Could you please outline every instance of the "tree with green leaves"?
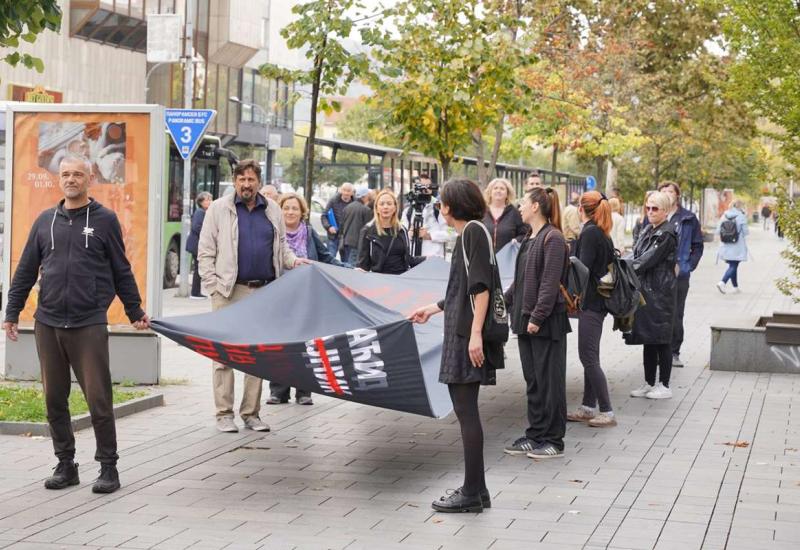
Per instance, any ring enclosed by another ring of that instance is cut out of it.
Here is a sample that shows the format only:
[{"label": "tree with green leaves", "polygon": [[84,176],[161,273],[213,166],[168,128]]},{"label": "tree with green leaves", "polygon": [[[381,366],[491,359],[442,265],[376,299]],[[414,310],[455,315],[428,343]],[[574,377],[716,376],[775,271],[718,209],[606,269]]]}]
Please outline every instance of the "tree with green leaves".
[{"label": "tree with green leaves", "polygon": [[55,31],[59,30],[62,17],[62,12],[56,0],[15,0],[0,3],[0,47],[13,50],[0,58],[14,68],[20,64],[41,73],[44,69],[44,64],[42,60],[26,53],[20,53],[16,51],[21,41],[33,43],[41,32],[47,29]]},{"label": "tree with green leaves", "polygon": [[309,133],[305,151],[304,188],[306,199],[310,203],[313,192],[314,159],[315,155],[314,144],[317,128],[317,115],[319,111],[329,112],[340,110],[340,104],[334,100],[328,101],[325,96],[344,95],[351,84],[369,69],[369,60],[364,53],[351,51],[345,43],[356,29],[357,24],[381,14],[363,15],[364,7],[358,0],[312,0],[293,6],[292,11],[297,18],[281,30],[281,35],[286,39],[289,49],[305,49],[305,56],[311,63],[310,70],[289,70],[273,64],[265,64],[260,69],[261,74],[268,78],[278,78],[311,87],[311,107]]},{"label": "tree with green leaves", "polygon": [[719,7],[724,8],[722,26],[734,55],[731,86],[732,94],[748,103],[758,113],[779,128],[769,134],[781,144],[781,153],[792,165],[785,175],[786,180],[781,192],[778,215],[782,229],[791,245],[784,253],[794,277],[780,280],[777,287],[800,303],[800,210],[788,190],[796,186],[790,182],[800,179],[800,76],[800,4],[797,0],[708,0]]},{"label": "tree with green leaves", "polygon": [[[389,114],[384,121],[387,126],[398,129],[403,148],[422,152],[438,159],[446,179],[454,158],[473,147],[478,158],[479,178],[484,184],[494,171],[505,130],[505,119],[511,112],[528,107],[533,101],[520,76],[520,69],[535,60],[520,29],[530,24],[530,17],[522,10],[525,3],[506,0],[402,0],[386,13],[394,32],[374,33],[371,38],[377,46],[372,52],[378,66],[369,81],[376,93],[372,100],[377,107]],[[486,166],[486,148],[490,143],[492,148]]]}]

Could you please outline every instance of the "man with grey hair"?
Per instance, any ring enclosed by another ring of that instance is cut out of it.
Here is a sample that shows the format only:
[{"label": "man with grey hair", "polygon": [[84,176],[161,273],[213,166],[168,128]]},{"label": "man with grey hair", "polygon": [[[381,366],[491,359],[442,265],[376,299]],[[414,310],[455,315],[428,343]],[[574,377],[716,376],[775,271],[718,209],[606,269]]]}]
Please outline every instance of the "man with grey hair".
[{"label": "man with grey hair", "polygon": [[264,197],[272,200],[278,203],[280,195],[276,186],[272,184],[266,184],[261,188],[260,192]]},{"label": "man with grey hair", "polygon": [[[339,241],[340,231],[344,222],[344,210],[348,204],[352,201],[355,189],[352,183],[346,182],[340,186],[339,191],[327,204],[321,218],[322,225],[328,234],[328,251],[335,257],[339,250]],[[346,262],[348,258],[340,258]]]},{"label": "man with grey hair", "polygon": [[71,388],[70,366],[74,372],[88,404],[96,441],[95,459],[102,464],[100,474],[92,489],[96,493],[111,493],[121,487],[116,466],[118,458],[109,359],[107,310],[116,296],[122,301],[127,316],[135,328],[141,330],[149,327],[150,320],[141,307],[141,298],[128,260],[119,221],[115,213],[89,197],[89,189],[94,180],[91,163],[81,157],[67,156],[59,164],[59,185],[64,197],[56,206],[43,212],[33,224],[9,290],[4,327],[8,340],[17,341],[19,316],[37,279],[39,286],[34,332],[46,402],[48,422],[56,457],[60,460],[53,474],[43,483],[47,489],[60,489],[79,484],[78,466],[74,461],[75,445],[68,399]]}]

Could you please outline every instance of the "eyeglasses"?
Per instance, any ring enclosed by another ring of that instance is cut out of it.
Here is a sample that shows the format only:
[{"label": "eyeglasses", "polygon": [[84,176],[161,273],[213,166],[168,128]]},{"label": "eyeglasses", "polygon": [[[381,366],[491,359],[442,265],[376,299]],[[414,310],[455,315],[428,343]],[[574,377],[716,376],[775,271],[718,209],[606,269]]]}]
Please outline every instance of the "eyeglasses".
[{"label": "eyeglasses", "polygon": [[660,208],[656,206],[646,206],[645,209],[649,212],[656,212],[660,210]]}]

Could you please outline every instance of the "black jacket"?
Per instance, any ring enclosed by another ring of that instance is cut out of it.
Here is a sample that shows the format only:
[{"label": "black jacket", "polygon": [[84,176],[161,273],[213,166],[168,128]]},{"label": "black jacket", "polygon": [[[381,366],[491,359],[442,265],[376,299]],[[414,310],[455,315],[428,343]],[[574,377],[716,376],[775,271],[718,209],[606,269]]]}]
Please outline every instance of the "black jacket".
[{"label": "black jacket", "polygon": [[666,222],[655,229],[649,224],[642,229],[633,251],[634,257],[632,264],[639,279],[646,305],[638,308],[635,314],[633,331],[624,335],[626,343],[633,345],[648,344],[667,344],[672,342],[672,328],[675,311],[677,291],[677,278],[675,272],[677,241],[673,225]]},{"label": "black jacket", "polygon": [[360,234],[362,229],[373,217],[373,210],[359,200],[353,199],[344,209],[339,232],[340,241],[339,244],[340,249],[347,246],[357,249],[359,245]]},{"label": "black jacket", "polygon": [[508,243],[513,239],[521,240],[530,230],[529,226],[523,222],[519,210],[513,205],[507,205],[500,217],[495,221],[488,207],[483,222],[492,236],[495,251],[499,251]]},{"label": "black jacket", "polygon": [[337,235],[332,238],[337,238],[341,233],[344,220],[344,208],[356,199],[351,197],[351,201],[347,202],[343,201],[340,194],[338,192],[333,198],[329,200],[321,217],[321,222],[325,230],[328,231],[331,225],[328,215],[328,210],[333,210],[334,218],[335,218],[338,229]]},{"label": "black jacket", "polygon": [[197,207],[191,218],[191,230],[186,242],[185,250],[197,258],[198,253],[198,248],[199,238],[203,223],[206,211],[203,208]]},{"label": "black jacket", "polygon": [[327,247],[322,241],[320,237],[312,227],[310,224],[304,224],[307,232],[307,258],[310,260],[342,267],[346,265],[337,259],[329,252]]},{"label": "black jacket", "polygon": [[[380,242],[376,227],[374,222],[371,222],[362,229],[359,247],[358,260],[356,266],[366,271],[382,273],[385,260],[386,251],[383,244]],[[421,263],[426,258],[411,256],[409,240],[406,229],[401,226],[399,230],[396,238],[402,240],[405,244],[405,260],[406,270]]]},{"label": "black jacket", "polygon": [[33,286],[40,276],[38,306],[34,316],[37,321],[50,327],[74,328],[98,324],[107,324],[107,311],[115,296],[119,296],[132,323],[144,317],[139,292],[125,251],[119,220],[114,212],[92,199],[89,205],[74,212],[68,212],[63,208],[64,200],[56,207],[43,211],[33,225],[9,290],[5,321],[16,323]]},{"label": "black jacket", "polygon": [[600,278],[607,274],[609,265],[613,258],[613,242],[593,221],[589,220],[585,223],[577,241],[575,255],[589,270],[589,279],[584,301],[582,308],[597,312],[607,312],[604,298],[597,293],[597,287]]}]

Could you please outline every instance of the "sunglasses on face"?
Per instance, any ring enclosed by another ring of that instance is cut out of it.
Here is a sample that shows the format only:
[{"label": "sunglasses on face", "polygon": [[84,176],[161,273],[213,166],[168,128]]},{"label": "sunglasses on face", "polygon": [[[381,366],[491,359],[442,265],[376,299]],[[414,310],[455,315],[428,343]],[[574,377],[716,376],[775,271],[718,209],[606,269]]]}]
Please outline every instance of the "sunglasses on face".
[{"label": "sunglasses on face", "polygon": [[645,209],[649,212],[656,212],[660,210],[660,208],[656,206],[646,206]]}]

